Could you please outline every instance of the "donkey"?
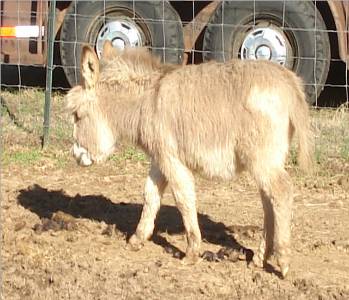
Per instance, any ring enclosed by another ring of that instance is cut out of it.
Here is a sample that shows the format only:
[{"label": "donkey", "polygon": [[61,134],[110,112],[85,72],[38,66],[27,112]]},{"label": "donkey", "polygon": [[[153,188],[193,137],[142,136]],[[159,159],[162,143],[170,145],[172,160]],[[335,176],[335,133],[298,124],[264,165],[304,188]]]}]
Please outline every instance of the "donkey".
[{"label": "donkey", "polygon": [[264,213],[264,231],[261,243],[253,259],[253,264],[261,268],[274,253],[284,278],[289,270],[292,205],[293,200],[291,179],[285,169],[285,165],[292,137],[296,134],[298,145],[298,162],[303,169],[309,169],[312,163],[312,144],[308,105],[305,100],[302,81],[294,73],[272,62],[232,60],[226,63],[210,62],[197,65],[179,66],[163,64],[145,49],[132,48],[119,52],[113,48],[110,42],[106,41],[100,62],[93,49],[88,46],[83,46],[81,63],[82,85],[72,88],[67,95],[67,107],[74,120],[74,144],[72,152],[79,164],[86,166],[104,161],[114,151],[119,140],[125,139],[137,145],[147,153],[151,160],[151,167],[145,185],[145,200],[140,220],[136,230],[128,242],[132,250],[139,250],[152,235],[155,220],[165,188],[169,184],[172,190],[176,204],[182,216],[187,240],[187,247],[184,262],[193,264],[199,260],[201,237],[197,216],[196,199],[193,171],[198,171],[210,178],[232,179],[245,169],[251,174],[259,187]]}]

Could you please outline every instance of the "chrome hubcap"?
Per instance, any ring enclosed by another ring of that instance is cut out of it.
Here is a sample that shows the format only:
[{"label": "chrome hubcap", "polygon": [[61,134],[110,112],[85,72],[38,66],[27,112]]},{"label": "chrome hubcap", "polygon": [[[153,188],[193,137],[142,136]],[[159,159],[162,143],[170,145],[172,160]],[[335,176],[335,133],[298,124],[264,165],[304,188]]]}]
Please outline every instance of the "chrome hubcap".
[{"label": "chrome hubcap", "polygon": [[287,62],[287,58],[289,46],[286,37],[278,29],[271,27],[266,28],[260,27],[261,28],[256,28],[249,32],[247,34],[243,41],[241,48],[241,59],[255,59],[269,60],[277,63],[284,66]]},{"label": "chrome hubcap", "polygon": [[122,50],[126,47],[132,47],[143,46],[142,32],[138,26],[131,20],[123,18],[118,19],[120,20],[114,20],[105,24],[99,32],[97,38],[96,45],[96,49],[98,57],[100,58],[102,53],[104,41],[106,40],[110,40],[115,48]]}]

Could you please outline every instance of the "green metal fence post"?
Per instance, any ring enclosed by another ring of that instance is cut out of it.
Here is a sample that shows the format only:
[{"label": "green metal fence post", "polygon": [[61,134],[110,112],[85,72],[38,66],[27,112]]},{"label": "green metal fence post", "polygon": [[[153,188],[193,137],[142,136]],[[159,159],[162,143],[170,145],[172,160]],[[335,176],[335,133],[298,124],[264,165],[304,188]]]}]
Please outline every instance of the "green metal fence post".
[{"label": "green metal fence post", "polygon": [[47,54],[46,77],[45,101],[44,112],[43,135],[42,145],[44,148],[47,144],[49,139],[50,119],[50,113],[52,90],[52,84],[53,62],[54,41],[55,39],[54,33],[55,25],[55,16],[56,0],[51,0],[49,7],[48,21],[47,38]]}]

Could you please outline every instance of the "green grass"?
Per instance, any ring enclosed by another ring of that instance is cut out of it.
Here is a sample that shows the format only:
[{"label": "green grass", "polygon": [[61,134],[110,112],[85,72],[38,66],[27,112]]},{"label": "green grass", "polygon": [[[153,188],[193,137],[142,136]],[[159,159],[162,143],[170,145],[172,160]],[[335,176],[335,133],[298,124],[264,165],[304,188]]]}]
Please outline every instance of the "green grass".
[{"label": "green grass", "polygon": [[5,151],[2,155],[1,159],[2,163],[2,165],[14,164],[29,165],[37,162],[41,160],[42,158],[42,151],[41,151],[37,149],[28,149],[26,150],[20,150],[16,152],[10,151],[12,152],[9,152]]},{"label": "green grass", "polygon": [[[49,146],[41,151],[41,138],[43,131],[44,91],[37,89],[1,90],[1,101],[6,106],[1,107],[2,144],[4,150],[1,159],[4,164],[35,164],[46,158],[52,160],[54,166],[62,168],[71,160],[68,153],[72,143],[72,126],[70,116],[65,111],[64,93],[54,93],[51,104],[51,112]],[[327,170],[329,165],[333,165],[335,159],[338,165],[348,166],[349,160],[349,108],[344,106],[337,109],[311,109],[312,124],[314,128],[315,140],[315,148],[314,159],[321,170]],[[124,146],[116,153],[110,157],[108,161],[118,163],[129,160],[140,162],[147,162],[148,158],[143,152],[132,146]],[[289,163],[292,168],[297,165],[297,148],[292,146],[289,158]]]},{"label": "green grass", "polygon": [[297,164],[297,149],[293,146],[291,146],[289,156],[288,163],[292,165],[292,166],[296,166]]},{"label": "green grass", "polygon": [[[343,141],[342,145],[341,143],[340,152],[341,158],[344,159],[344,160],[349,162],[349,137],[346,137]],[[349,127],[349,124],[348,125]]]},{"label": "green grass", "polygon": [[349,111],[347,107],[342,107],[336,110],[326,109],[316,110],[312,111],[312,120],[315,136],[315,144],[316,148],[315,153],[315,158],[318,163],[326,163],[326,160],[336,158],[348,161],[349,157]]},{"label": "green grass", "polygon": [[315,147],[314,159],[316,164],[322,164],[320,163],[324,162],[324,157],[323,159],[324,153],[325,152],[321,149],[317,147],[316,149]]},{"label": "green grass", "polygon": [[[41,137],[43,133],[44,103],[44,91],[39,89],[23,89],[13,91],[5,90],[1,91],[1,114],[4,121],[3,124],[8,125],[3,127],[3,135],[9,140],[11,140],[11,136],[15,136],[20,134],[24,134],[32,135],[32,141],[35,137],[39,147],[41,143]],[[68,143],[71,143],[72,127],[70,116],[65,113],[64,93],[54,93],[51,102],[51,113],[49,135],[50,142],[54,144],[64,146]],[[27,144],[24,138],[23,142],[15,141],[24,145]]]},{"label": "green grass", "polygon": [[113,161],[114,162],[119,163],[126,160],[137,161],[142,162],[147,161],[148,158],[147,157],[142,151],[133,146],[126,146],[121,152],[114,154],[111,157],[110,155],[109,161]]}]

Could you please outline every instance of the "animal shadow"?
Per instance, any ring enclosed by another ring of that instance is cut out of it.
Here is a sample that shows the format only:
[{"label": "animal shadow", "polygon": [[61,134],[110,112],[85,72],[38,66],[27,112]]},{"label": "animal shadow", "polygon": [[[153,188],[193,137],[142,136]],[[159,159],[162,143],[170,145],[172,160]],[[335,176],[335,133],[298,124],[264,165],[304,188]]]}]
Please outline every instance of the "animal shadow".
[{"label": "animal shadow", "polygon": [[[82,196],[78,194],[73,197],[68,195],[62,190],[49,190],[38,185],[34,185],[24,189],[20,190],[17,199],[19,204],[25,208],[36,214],[42,219],[51,219],[54,214],[61,211],[76,218],[86,218],[95,221],[103,221],[107,224],[113,226],[128,238],[134,233],[142,212],[142,205],[138,204],[121,202],[115,203],[102,195],[88,195]],[[157,217],[154,233],[152,238],[153,242],[163,247],[166,252],[170,253],[179,258],[183,257],[184,253],[170,243],[158,233],[166,232],[171,235],[174,234],[180,234],[184,232],[184,228],[181,216],[176,207],[167,205],[162,205]],[[252,261],[253,252],[239,244],[231,234],[229,234],[229,230],[223,223],[213,221],[208,215],[199,213],[198,217],[200,228],[202,232],[202,238],[208,242],[239,251],[244,251],[247,253],[246,258],[247,262]]]}]

